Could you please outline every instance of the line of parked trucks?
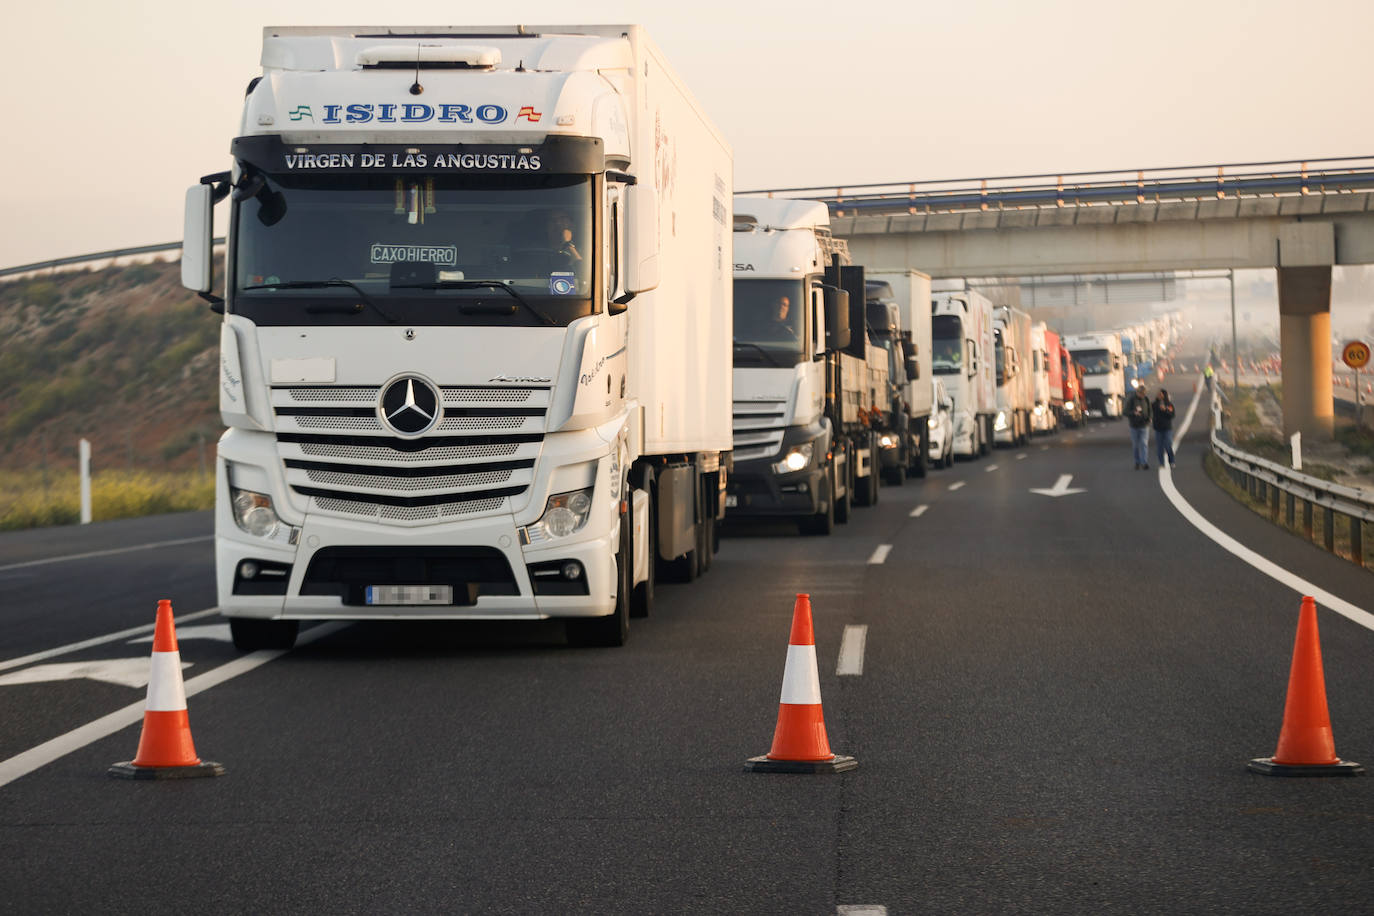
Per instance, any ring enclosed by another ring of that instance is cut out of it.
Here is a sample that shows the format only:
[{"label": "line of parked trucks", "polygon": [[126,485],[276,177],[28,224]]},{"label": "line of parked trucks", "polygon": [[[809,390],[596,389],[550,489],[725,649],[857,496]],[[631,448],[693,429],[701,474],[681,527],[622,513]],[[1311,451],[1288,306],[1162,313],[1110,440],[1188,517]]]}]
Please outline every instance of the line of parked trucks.
[{"label": "line of parked trucks", "polygon": [[[633,618],[651,613],[660,576],[687,582],[710,568],[725,518],[787,518],[822,536],[906,476],[1082,419],[1094,402],[1067,340],[1015,308],[996,308],[975,289],[935,287],[921,272],[865,270],[832,235],[823,203],[734,196],[731,150],[639,26],[480,27],[408,29],[266,28],[261,74],[249,83],[230,170],[205,176],[187,192],[182,280],[222,315],[219,390],[226,431],[218,447],[215,549],[219,604],[240,650],[291,647],[302,621],[325,619],[565,619],[574,644],[620,645]],[[212,293],[212,208],[227,197],[230,209],[224,297]]]}]

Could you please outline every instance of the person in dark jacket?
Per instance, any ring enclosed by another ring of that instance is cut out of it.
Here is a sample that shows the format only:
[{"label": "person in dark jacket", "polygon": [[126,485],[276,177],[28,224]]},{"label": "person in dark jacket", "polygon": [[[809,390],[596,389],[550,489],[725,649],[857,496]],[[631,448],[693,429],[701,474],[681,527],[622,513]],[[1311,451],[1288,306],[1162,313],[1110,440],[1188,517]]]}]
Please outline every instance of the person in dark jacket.
[{"label": "person in dark jacket", "polygon": [[1172,428],[1175,412],[1175,407],[1169,397],[1167,390],[1160,388],[1151,407],[1152,424],[1155,432],[1157,463],[1162,467],[1167,455],[1169,467],[1175,467],[1175,458],[1172,446],[1173,432]]},{"label": "person in dark jacket", "polygon": [[1148,438],[1151,419],[1151,405],[1143,386],[1137,386],[1126,403],[1125,412],[1128,421],[1136,469],[1148,469]]}]

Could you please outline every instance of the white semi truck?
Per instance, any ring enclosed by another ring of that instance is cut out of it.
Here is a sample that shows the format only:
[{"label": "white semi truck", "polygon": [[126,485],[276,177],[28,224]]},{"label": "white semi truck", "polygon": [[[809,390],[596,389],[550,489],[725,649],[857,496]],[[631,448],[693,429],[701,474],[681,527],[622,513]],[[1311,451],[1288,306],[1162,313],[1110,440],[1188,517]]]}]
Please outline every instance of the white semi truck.
[{"label": "white semi truck", "polygon": [[734,441],[733,464],[726,499],[728,519],[796,519],[802,533],[828,535],[836,522],[847,522],[851,505],[870,505],[877,501],[879,484],[877,404],[889,383],[888,351],[871,340],[865,326],[865,284],[862,269],[848,265],[847,244],[830,236],[827,205],[816,201],[739,196],[734,200]]},{"label": "white semi truck", "polygon": [[[444,27],[415,29],[267,28],[260,76],[250,83],[230,171],[206,177],[188,192],[182,280],[222,310],[220,409],[228,429],[219,443],[215,542],[219,603],[240,649],[291,646],[300,621],[313,619],[566,618],[572,643],[618,646],[626,639],[629,618],[651,608],[657,567],[688,580],[710,565],[731,450],[731,151],[641,27]],[[211,209],[222,196],[231,196],[225,298],[211,296]]]},{"label": "white semi truck", "polygon": [[933,412],[931,360],[931,316],[928,304],[931,298],[931,282],[928,275],[914,270],[875,270],[866,272],[868,323],[879,343],[889,351],[890,414],[879,437],[881,470],[888,483],[901,485],[907,475],[922,477],[926,475],[930,435],[929,422]]},{"label": "white semi truck", "polygon": [[988,453],[993,440],[993,423],[996,413],[996,392],[994,372],[993,309],[990,300],[974,289],[936,289],[932,295],[932,372],[942,378],[953,401],[954,455],[972,458]]},{"label": "white semi truck", "polygon": [[994,421],[994,442],[1000,445],[1020,445],[1028,442],[1031,434],[1031,419],[1035,401],[1035,390],[1033,372],[1031,321],[1029,314],[1009,306],[999,306],[994,309],[994,344],[997,390],[997,412]]},{"label": "white semi truck", "polygon": [[1066,336],[1065,343],[1075,361],[1083,368],[1084,397],[1087,403],[1087,414],[1101,417],[1118,418],[1122,416],[1126,391],[1126,379],[1121,338],[1117,332],[1096,332]]}]

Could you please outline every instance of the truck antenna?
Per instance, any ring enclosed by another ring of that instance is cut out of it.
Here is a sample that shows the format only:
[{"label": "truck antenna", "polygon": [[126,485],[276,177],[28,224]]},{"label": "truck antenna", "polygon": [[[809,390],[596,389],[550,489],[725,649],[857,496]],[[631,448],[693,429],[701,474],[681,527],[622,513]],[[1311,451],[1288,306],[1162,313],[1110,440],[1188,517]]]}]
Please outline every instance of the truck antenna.
[{"label": "truck antenna", "polygon": [[419,82],[420,58],[420,51],[421,45],[417,41],[417,52],[415,66],[415,77],[414,82],[409,89],[410,94],[418,96],[423,93],[424,89]]}]

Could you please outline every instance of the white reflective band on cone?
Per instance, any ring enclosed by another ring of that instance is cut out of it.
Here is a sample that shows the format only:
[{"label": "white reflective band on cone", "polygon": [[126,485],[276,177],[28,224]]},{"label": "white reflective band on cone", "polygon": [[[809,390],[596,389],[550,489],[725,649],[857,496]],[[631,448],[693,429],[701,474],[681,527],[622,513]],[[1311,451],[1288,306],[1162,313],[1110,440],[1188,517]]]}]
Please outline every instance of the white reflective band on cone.
[{"label": "white reflective band on cone", "polygon": [[151,666],[146,705],[146,711],[180,711],[187,709],[187,703],[182,676],[179,652],[152,652],[151,657]]},{"label": "white reflective band on cone", "polygon": [[818,669],[814,645],[789,645],[780,699],[780,703],[798,705],[817,705],[821,703]]}]

